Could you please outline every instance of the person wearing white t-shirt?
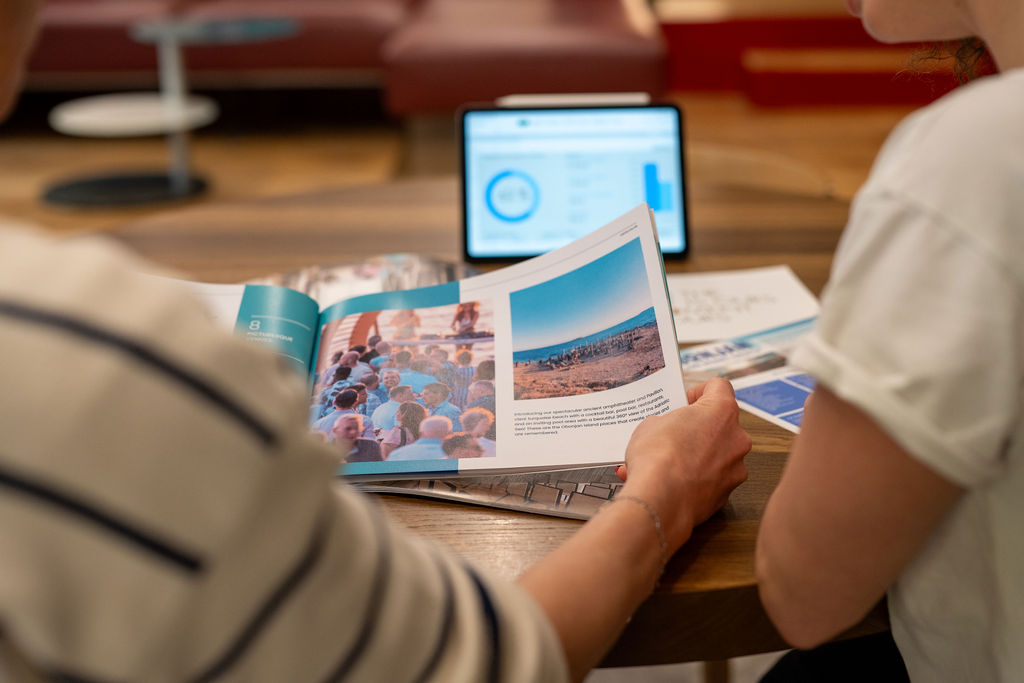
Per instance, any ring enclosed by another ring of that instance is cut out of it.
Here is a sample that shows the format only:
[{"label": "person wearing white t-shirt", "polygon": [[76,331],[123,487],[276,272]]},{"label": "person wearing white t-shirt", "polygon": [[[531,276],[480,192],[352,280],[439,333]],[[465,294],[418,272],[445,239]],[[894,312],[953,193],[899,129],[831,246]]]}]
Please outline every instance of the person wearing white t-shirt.
[{"label": "person wearing white t-shirt", "polygon": [[966,40],[963,50],[986,46],[1000,73],[976,80],[910,116],[890,136],[856,199],[833,266],[817,327],[791,358],[818,380],[783,475],[763,514],[755,564],[762,602],[781,635],[798,648],[816,647],[856,623],[887,594],[893,637],[912,682],[1016,682],[1024,679],[1024,267],[1024,6],[1019,0],[849,0],[868,32],[885,42]]},{"label": "person wearing white t-shirt", "polygon": [[[813,649],[855,624],[886,595],[897,655],[893,668],[861,676],[855,680],[910,680],[916,683],[1024,682],[1024,205],[1024,4],[1017,0],[847,0],[869,33],[885,42],[960,41],[959,56],[989,54],[999,72],[962,87],[907,118],[889,137],[856,200],[836,255],[818,323],[790,360],[817,379],[784,473],[764,512],[755,555],[759,589],[766,611],[784,638],[799,648]],[[826,668],[861,643],[838,642],[810,652],[788,654],[763,680],[852,680],[844,663]]]}]

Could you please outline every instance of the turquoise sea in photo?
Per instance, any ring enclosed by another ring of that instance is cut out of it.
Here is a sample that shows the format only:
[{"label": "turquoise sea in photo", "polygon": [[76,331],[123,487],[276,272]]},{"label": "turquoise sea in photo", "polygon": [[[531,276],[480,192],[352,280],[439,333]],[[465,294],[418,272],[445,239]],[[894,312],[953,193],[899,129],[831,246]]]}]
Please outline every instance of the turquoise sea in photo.
[{"label": "turquoise sea in photo", "polygon": [[653,306],[618,324],[601,331],[554,345],[544,347],[513,352],[513,362],[523,362],[544,360],[567,352],[576,347],[598,342],[630,329],[657,323]]}]

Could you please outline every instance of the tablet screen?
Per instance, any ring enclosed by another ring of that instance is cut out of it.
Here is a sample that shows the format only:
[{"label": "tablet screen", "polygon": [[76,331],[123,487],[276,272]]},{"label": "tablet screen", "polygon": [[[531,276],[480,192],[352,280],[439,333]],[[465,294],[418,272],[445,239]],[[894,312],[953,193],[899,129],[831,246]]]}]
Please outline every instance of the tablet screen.
[{"label": "tablet screen", "polygon": [[667,105],[642,106],[541,108],[532,109],[472,108],[461,111],[460,121],[465,256],[469,262],[523,258],[550,251],[598,228],[644,201],[654,212],[661,248],[666,257],[683,257],[687,248],[687,233],[681,114],[675,106]]}]

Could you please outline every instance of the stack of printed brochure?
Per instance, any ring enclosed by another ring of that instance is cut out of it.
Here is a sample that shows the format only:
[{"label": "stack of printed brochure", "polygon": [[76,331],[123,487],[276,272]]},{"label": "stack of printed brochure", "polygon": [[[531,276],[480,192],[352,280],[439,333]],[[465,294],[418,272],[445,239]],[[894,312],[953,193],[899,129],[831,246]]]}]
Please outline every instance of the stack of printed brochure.
[{"label": "stack of printed brochure", "polygon": [[791,432],[798,432],[802,420],[804,403],[815,385],[811,377],[789,365],[788,359],[793,347],[813,328],[819,309],[818,301],[787,265],[731,271],[675,274],[667,278],[680,343],[714,340],[709,343],[686,347],[680,353],[687,385],[692,385],[712,377],[723,377],[732,381],[740,407]]}]

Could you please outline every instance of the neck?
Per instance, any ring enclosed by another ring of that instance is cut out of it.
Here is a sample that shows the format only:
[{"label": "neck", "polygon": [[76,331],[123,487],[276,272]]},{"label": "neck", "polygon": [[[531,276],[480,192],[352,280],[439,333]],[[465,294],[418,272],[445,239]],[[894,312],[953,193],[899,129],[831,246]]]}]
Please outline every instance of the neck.
[{"label": "neck", "polygon": [[989,49],[1000,72],[1010,70],[1019,67],[1024,66],[1024,45],[1012,42],[1003,49],[998,48],[993,44],[988,44]]},{"label": "neck", "polygon": [[1024,41],[1020,40],[1024,32],[1024,6],[1018,2],[979,1],[974,3],[974,22],[977,27],[978,36],[985,42],[1000,72],[1024,66]]}]

